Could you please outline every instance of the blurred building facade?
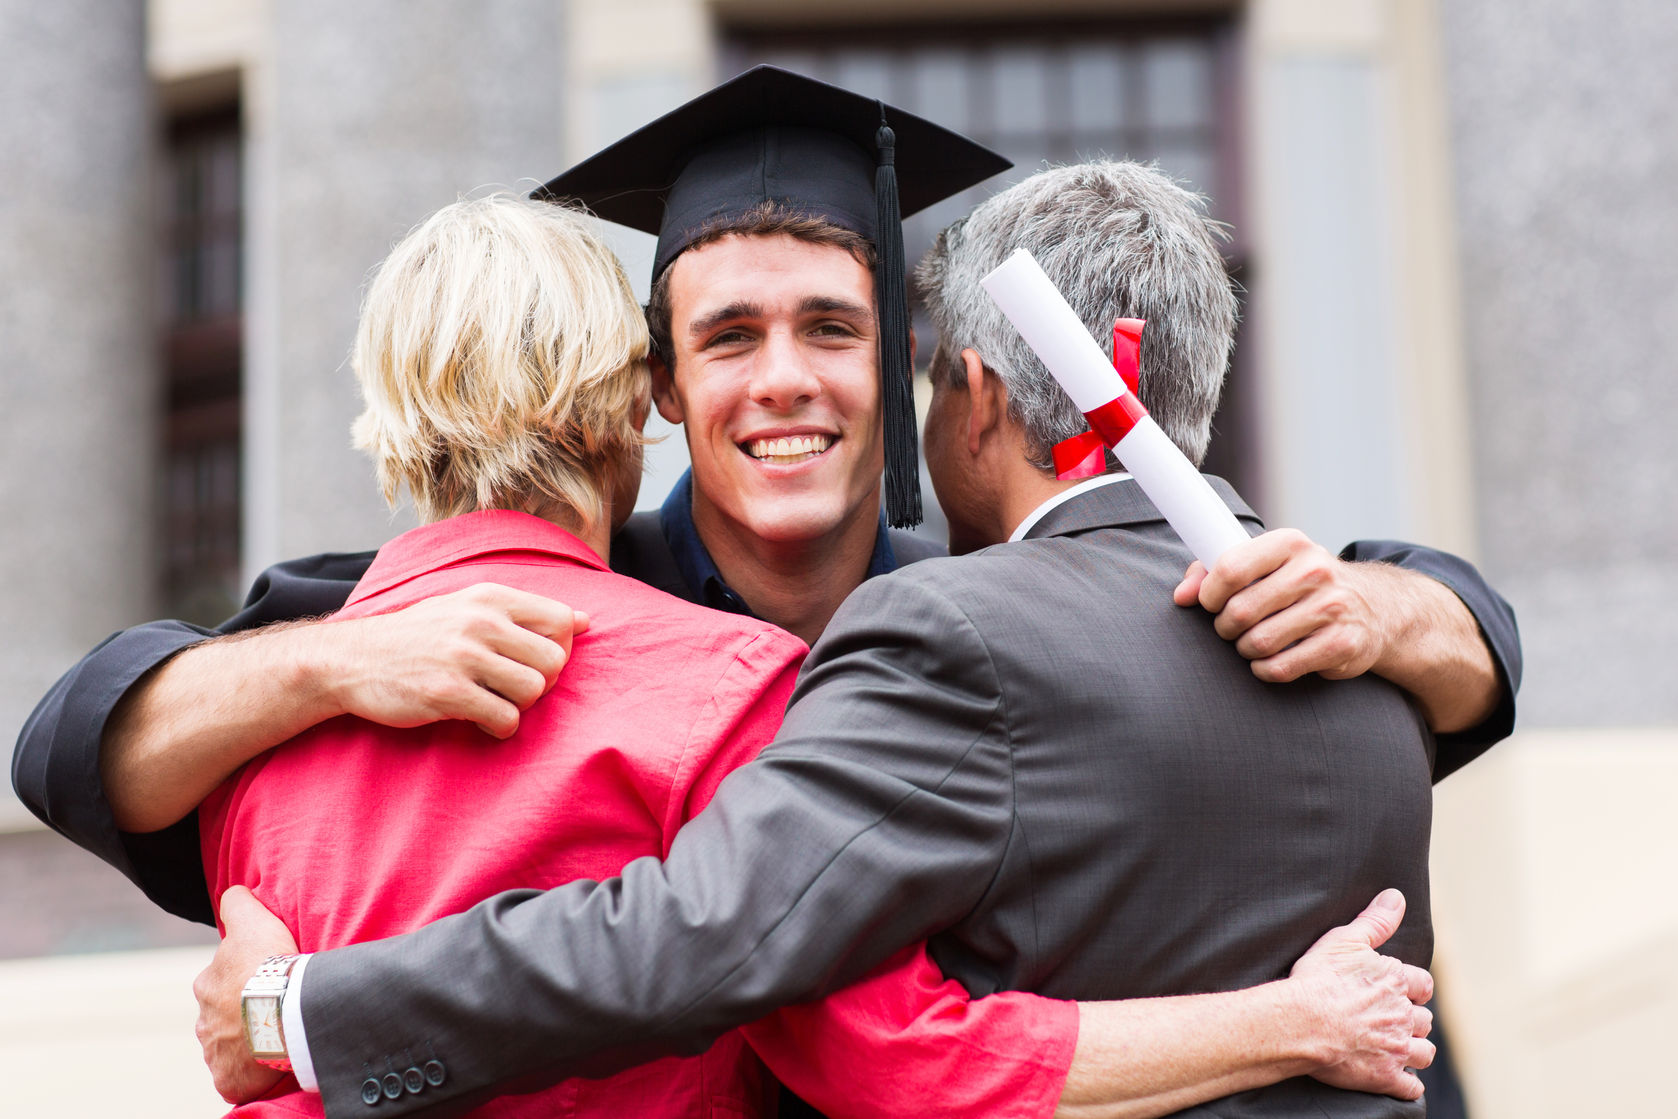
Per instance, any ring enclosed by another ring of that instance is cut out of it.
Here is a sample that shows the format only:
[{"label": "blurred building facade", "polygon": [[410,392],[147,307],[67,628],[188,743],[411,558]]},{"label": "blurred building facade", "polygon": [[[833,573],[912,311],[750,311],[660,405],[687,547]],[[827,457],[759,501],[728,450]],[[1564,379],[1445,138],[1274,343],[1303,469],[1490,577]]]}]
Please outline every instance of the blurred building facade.
[{"label": "blurred building facade", "polygon": [[[463,191],[529,186],[750,63],[769,60],[888,99],[987,141],[1016,159],[1016,178],[1050,161],[1100,154],[1148,158],[1204,191],[1233,231],[1227,259],[1245,290],[1245,323],[1215,442],[1215,460],[1267,517],[1334,545],[1362,535],[1416,539],[1473,557],[1517,608],[1529,660],[1518,736],[1440,787],[1434,861],[1445,1007],[1475,1115],[1660,1114],[1660,1057],[1678,1036],[1678,894],[1678,821],[1662,808],[1678,778],[1678,611],[1658,578],[1678,566],[1678,529],[1662,491],[1678,454],[1663,437],[1678,417],[1678,384],[1668,371],[1678,328],[1677,137],[1665,121],[1677,97],[1678,9],[1650,0],[1579,6],[1560,0],[802,0],[361,0],[154,0],[142,5],[0,0],[0,72],[17,110],[0,117],[0,150],[16,188],[0,199],[0,331],[12,359],[0,384],[0,511],[14,528],[3,556],[0,725],[13,732],[55,676],[110,630],[164,613],[214,621],[257,569],[289,555],[373,547],[411,522],[388,514],[347,434],[355,400],[346,360],[363,278],[404,230]],[[83,1016],[42,1013],[40,998],[97,999],[114,967],[143,987],[129,1013],[190,1038],[191,1005],[170,994],[203,931],[148,912],[138,894],[0,798],[1,977],[0,1020],[0,1072],[52,1099],[54,1061],[85,1079]],[[195,1069],[146,1055],[112,1073],[172,1115],[214,1106]],[[678,434],[651,454],[642,504],[657,504],[685,461]],[[1007,177],[909,223],[910,257],[943,225]],[[644,295],[648,238],[613,235]]]}]

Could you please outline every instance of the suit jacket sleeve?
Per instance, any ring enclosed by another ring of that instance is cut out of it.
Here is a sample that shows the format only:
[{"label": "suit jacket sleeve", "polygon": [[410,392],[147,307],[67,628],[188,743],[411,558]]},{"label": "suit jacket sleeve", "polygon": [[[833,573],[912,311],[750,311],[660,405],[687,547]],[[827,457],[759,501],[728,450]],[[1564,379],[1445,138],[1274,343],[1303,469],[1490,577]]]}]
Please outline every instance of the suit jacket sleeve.
[{"label": "suit jacket sleeve", "polygon": [[460,1108],[507,1090],[525,1090],[569,1076],[601,1074],[667,1054],[699,1052],[721,1033],[786,1004],[812,999],[856,979],[891,953],[956,921],[977,905],[995,875],[1010,837],[1013,812],[1010,752],[996,671],[979,636],[961,611],[935,589],[896,575],[870,581],[843,606],[807,663],[781,733],[759,758],[724,779],[710,806],[680,832],[665,861],[636,859],[614,880],[503,894],[409,935],[313,956],[300,996],[309,1045],[329,1116],[361,1114],[360,1089],[368,1073],[407,1053],[434,1053],[448,1071],[442,1087],[379,1104],[381,1114]]},{"label": "suit jacket sleeve", "polygon": [[1501,700],[1491,714],[1478,725],[1460,732],[1437,735],[1437,757],[1433,774],[1436,782],[1474,759],[1513,732],[1515,720],[1515,700],[1522,674],[1522,653],[1515,615],[1509,604],[1489,586],[1473,564],[1450,554],[1396,540],[1353,541],[1340,553],[1343,560],[1387,562],[1431,577],[1447,585],[1463,602],[1474,617],[1493,658],[1502,686]]},{"label": "suit jacket sleeve", "polygon": [[12,781],[19,798],[47,825],[121,871],[162,908],[186,919],[215,924],[202,869],[196,813],[159,832],[141,835],[117,829],[101,780],[99,754],[105,722],[131,686],[181,650],[214,636],[339,609],[372,559],[372,553],[311,557],[271,567],[257,579],[241,612],[213,630],[176,621],[153,622],[111,635],[61,677],[33,711],[18,739],[12,766]]}]

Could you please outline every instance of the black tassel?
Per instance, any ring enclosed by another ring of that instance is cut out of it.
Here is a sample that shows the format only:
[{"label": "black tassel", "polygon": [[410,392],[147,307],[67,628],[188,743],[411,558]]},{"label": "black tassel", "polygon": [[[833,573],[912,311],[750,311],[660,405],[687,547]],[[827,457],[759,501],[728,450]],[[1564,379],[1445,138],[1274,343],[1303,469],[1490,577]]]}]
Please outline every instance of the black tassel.
[{"label": "black tassel", "polygon": [[883,105],[877,138],[876,202],[877,206],[877,304],[879,312],[879,351],[884,431],[884,477],[887,517],[891,527],[908,528],[923,521],[919,479],[918,434],[911,376],[910,325],[906,288],[906,267],[895,166],[895,134],[885,122]]}]

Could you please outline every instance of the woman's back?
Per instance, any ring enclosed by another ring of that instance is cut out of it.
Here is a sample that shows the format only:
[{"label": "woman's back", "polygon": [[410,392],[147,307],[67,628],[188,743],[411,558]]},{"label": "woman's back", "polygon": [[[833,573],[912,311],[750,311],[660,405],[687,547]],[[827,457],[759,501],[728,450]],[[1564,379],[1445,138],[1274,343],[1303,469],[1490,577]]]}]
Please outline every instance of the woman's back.
[{"label": "woman's back", "polygon": [[[552,596],[589,613],[591,622],[554,689],[524,713],[517,734],[502,742],[459,722],[396,731],[347,717],[323,725],[243,768],[207,801],[201,813],[206,871],[215,896],[233,884],[246,884],[293,932],[303,952],[406,932],[506,889],[544,889],[578,877],[609,878],[637,856],[663,856],[680,825],[705,806],[721,779],[767,744],[778,725],[804,649],[799,641],[763,623],[703,610],[611,573],[575,536],[520,512],[482,512],[418,528],[384,547],[340,618],[379,613],[487,581]],[[763,1079],[756,1059],[732,1033],[700,1058],[669,1059],[601,1081],[569,1081],[539,1094],[495,1100],[482,1114],[581,1113],[659,1115],[754,1114],[761,1110]],[[288,1078],[289,1097],[252,1106],[320,1114],[318,1097],[301,1093]]]}]

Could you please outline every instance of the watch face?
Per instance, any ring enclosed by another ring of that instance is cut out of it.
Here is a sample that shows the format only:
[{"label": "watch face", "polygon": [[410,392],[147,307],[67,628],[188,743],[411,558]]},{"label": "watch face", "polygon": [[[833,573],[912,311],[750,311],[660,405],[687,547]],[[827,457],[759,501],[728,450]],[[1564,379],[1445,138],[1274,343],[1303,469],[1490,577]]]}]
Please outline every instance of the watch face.
[{"label": "watch face", "polygon": [[246,996],[244,1000],[245,1023],[247,1040],[255,1057],[271,1057],[284,1055],[285,1051],[279,1022],[279,1001],[278,997]]}]

